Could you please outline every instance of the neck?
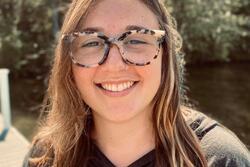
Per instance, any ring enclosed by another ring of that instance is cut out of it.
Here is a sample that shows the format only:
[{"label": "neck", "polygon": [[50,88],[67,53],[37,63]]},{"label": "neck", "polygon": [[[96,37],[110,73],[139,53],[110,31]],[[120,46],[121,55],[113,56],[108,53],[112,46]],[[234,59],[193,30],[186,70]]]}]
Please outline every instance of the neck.
[{"label": "neck", "polygon": [[154,149],[155,145],[154,138],[154,134],[152,122],[151,117],[152,111],[148,111],[143,114],[136,117],[130,120],[119,123],[101,119],[97,116],[94,115],[94,123],[95,121],[94,128],[92,134],[92,138],[95,140],[96,144],[99,148],[106,156],[115,166],[127,166],[144,155],[145,154]]}]

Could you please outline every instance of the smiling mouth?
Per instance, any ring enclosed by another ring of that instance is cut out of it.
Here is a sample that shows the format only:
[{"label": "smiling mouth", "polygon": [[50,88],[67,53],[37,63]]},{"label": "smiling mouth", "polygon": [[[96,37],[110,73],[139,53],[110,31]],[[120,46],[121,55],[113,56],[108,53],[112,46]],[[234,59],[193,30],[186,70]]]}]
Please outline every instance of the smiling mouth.
[{"label": "smiling mouth", "polygon": [[110,83],[102,83],[96,84],[98,87],[104,90],[112,92],[121,92],[130,88],[137,84],[140,81],[126,81],[128,82],[123,82],[118,84]]}]

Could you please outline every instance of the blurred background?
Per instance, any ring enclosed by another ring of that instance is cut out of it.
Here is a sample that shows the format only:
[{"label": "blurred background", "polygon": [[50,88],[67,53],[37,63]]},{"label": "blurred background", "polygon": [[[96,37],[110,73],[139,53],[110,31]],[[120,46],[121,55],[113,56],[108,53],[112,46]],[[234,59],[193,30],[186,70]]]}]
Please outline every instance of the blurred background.
[{"label": "blurred background", "polygon": [[[184,41],[183,51],[185,52],[186,66],[186,76],[187,94],[190,100],[195,107],[223,124],[236,133],[241,140],[250,148],[250,48],[250,0],[224,0],[216,1],[194,0],[185,0],[181,1],[171,0],[167,0],[166,5],[176,19],[178,24],[178,29],[182,36]],[[12,116],[13,125],[26,137],[30,140],[36,131],[39,114],[39,110],[47,87],[47,83],[53,57],[53,52],[59,30],[70,0],[0,0],[0,68],[6,68],[10,69],[10,85]]]}]

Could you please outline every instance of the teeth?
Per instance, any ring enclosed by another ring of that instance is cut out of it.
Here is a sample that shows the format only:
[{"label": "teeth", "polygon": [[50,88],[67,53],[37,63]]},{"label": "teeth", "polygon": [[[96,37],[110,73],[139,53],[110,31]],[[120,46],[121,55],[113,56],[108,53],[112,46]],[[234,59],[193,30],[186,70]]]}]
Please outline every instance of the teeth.
[{"label": "teeth", "polygon": [[117,92],[122,91],[131,87],[134,83],[133,81],[130,81],[126,82],[118,84],[107,84],[105,83],[101,84],[102,88],[106,89],[104,90],[114,91],[112,92]]}]

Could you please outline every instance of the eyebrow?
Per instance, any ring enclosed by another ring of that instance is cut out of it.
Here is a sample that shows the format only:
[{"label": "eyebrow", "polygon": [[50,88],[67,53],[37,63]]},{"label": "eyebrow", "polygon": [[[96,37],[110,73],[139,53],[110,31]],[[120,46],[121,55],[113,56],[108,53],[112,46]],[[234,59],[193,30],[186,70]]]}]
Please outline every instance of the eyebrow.
[{"label": "eyebrow", "polygon": [[[83,31],[100,32],[103,32],[105,30],[101,27],[86,27],[88,28],[84,28]],[[136,30],[147,29],[149,28],[142,27],[144,26],[134,25],[129,25],[127,26],[126,26],[125,30]]]},{"label": "eyebrow", "polygon": [[99,27],[88,27],[86,28],[85,28],[81,31],[85,31],[96,32],[102,32],[103,30],[103,28]]},{"label": "eyebrow", "polygon": [[126,30],[135,30],[148,29],[148,28],[142,26],[134,25],[128,25],[126,28]]}]

